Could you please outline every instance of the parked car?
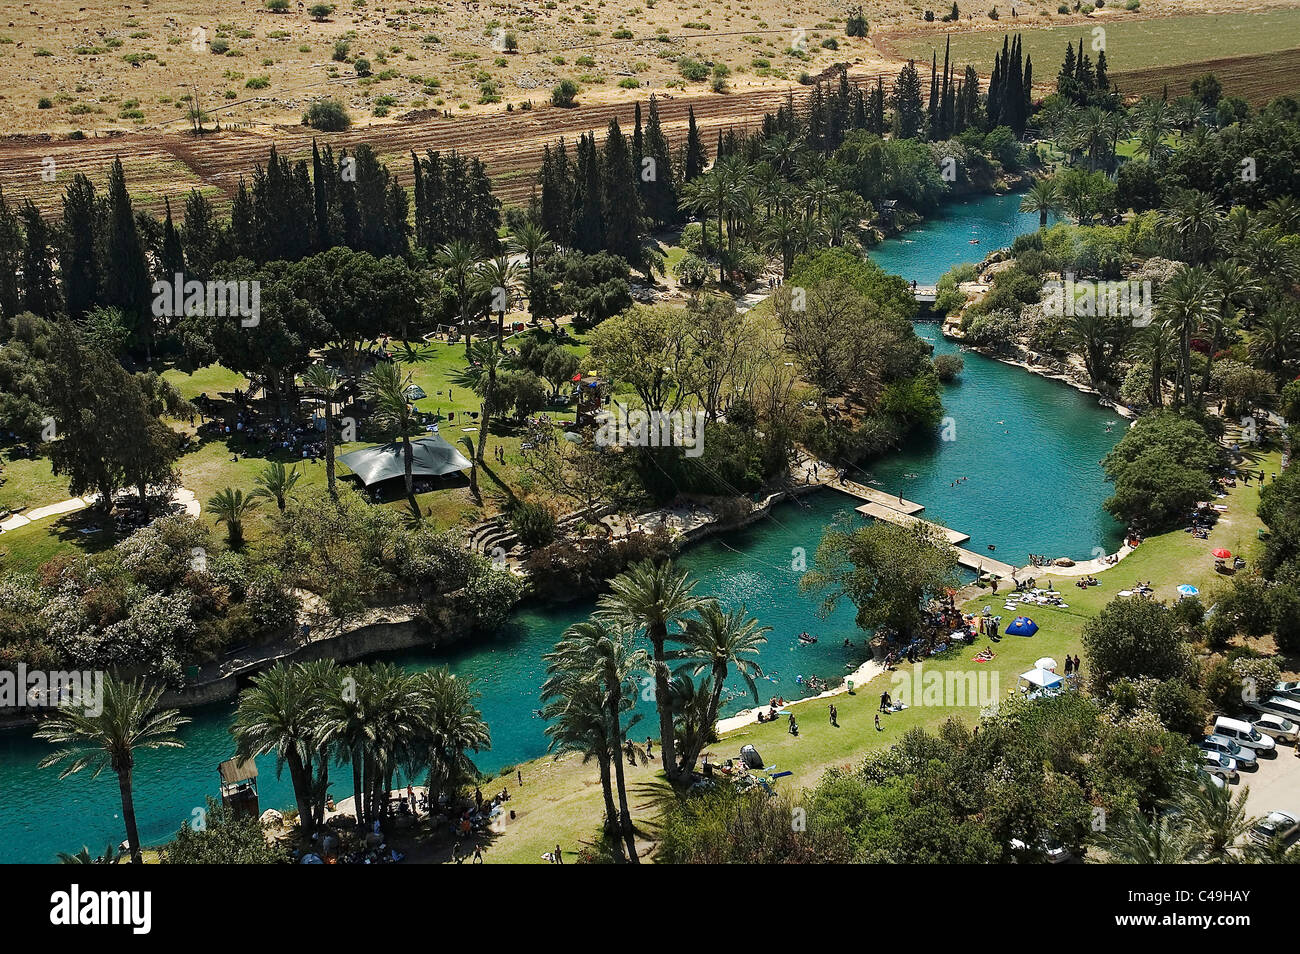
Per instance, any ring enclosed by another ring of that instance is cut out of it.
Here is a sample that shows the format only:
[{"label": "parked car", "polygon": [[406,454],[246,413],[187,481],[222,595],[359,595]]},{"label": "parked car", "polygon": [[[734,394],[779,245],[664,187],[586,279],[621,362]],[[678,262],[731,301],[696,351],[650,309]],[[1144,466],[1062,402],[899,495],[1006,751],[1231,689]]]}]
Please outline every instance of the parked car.
[{"label": "parked car", "polygon": [[1203,750],[1216,752],[1234,758],[1242,770],[1252,770],[1257,768],[1257,761],[1255,752],[1222,735],[1211,734],[1206,736],[1199,745]]},{"label": "parked car", "polygon": [[1300,819],[1290,812],[1282,811],[1273,811],[1251,828],[1249,835],[1252,840],[1260,844],[1277,843],[1283,843],[1300,829]]},{"label": "parked car", "polygon": [[1239,717],[1244,721],[1250,721],[1255,728],[1262,733],[1270,736],[1277,741],[1295,743],[1300,735],[1300,725],[1282,716],[1269,714],[1257,714],[1253,716],[1243,715]]},{"label": "parked car", "polygon": [[1221,776],[1207,772],[1198,767],[1197,771],[1198,781],[1207,782],[1214,787],[1221,789],[1225,787],[1227,783]]},{"label": "parked car", "polygon": [[[1055,844],[1045,839],[1040,844],[1039,850],[1043,853],[1047,862],[1051,864],[1061,864],[1074,860],[1074,853],[1069,849]],[[1010,845],[1013,850],[1019,853],[1029,852],[1029,845],[1020,839],[1011,839]]]},{"label": "parked car", "polygon": [[1214,751],[1202,750],[1202,760],[1201,767],[1205,772],[1222,778],[1229,782],[1235,782],[1239,780],[1238,766],[1236,760],[1230,757]]},{"label": "parked car", "polygon": [[1271,756],[1276,754],[1276,741],[1270,736],[1262,733],[1249,722],[1221,716],[1214,721],[1214,733],[1234,741],[1244,748],[1252,750],[1259,754]]},{"label": "parked car", "polygon": [[1294,722],[1300,723],[1300,701],[1289,697],[1274,694],[1263,700],[1250,703],[1250,707],[1261,712],[1279,715]]},{"label": "parked car", "polygon": [[1300,681],[1282,681],[1275,684],[1272,691],[1274,695],[1278,695],[1295,700],[1300,701]]}]

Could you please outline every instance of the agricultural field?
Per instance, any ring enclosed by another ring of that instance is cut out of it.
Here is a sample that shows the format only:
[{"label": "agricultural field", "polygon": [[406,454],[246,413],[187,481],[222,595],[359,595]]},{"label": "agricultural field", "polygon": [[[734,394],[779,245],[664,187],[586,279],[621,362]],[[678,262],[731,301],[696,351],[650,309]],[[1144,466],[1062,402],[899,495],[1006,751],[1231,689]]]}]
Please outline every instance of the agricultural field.
[{"label": "agricultural field", "polygon": [[1112,74],[1115,81],[1126,94],[1160,96],[1166,88],[1171,99],[1187,94],[1194,79],[1205,72],[1213,72],[1227,88],[1256,107],[1277,96],[1300,93],[1300,48],[1253,56],[1226,57],[1196,63],[1196,70],[1190,70],[1185,66],[1162,67]]},{"label": "agricultural field", "polygon": [[[1087,48],[1092,46],[1095,28],[1104,30],[1104,48],[1111,73],[1167,67],[1179,67],[1225,57],[1260,56],[1300,47],[1300,8],[1278,8],[1260,12],[1227,12],[1213,15],[1142,17],[1148,6],[1145,2],[1136,14],[1108,7],[1070,25],[1047,28],[1004,17],[998,30],[953,32],[952,52],[959,62],[972,62],[983,74],[989,71],[1006,31],[1022,31],[1024,50],[1034,59],[1036,78],[1041,84],[1056,75],[1066,43],[1084,40]],[[927,35],[911,35],[884,43],[883,48],[898,55],[928,60],[936,44],[942,56],[942,39]]]}]

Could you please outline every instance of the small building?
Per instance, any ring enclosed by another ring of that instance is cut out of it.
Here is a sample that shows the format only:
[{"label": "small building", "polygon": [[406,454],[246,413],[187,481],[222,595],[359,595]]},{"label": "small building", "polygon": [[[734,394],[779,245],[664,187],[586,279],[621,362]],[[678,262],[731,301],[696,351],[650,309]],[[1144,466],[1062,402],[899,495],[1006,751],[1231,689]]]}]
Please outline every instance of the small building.
[{"label": "small building", "polygon": [[254,759],[243,760],[235,757],[220,763],[219,767],[221,802],[224,807],[231,810],[235,817],[259,817],[259,800],[256,781],[259,773]]}]

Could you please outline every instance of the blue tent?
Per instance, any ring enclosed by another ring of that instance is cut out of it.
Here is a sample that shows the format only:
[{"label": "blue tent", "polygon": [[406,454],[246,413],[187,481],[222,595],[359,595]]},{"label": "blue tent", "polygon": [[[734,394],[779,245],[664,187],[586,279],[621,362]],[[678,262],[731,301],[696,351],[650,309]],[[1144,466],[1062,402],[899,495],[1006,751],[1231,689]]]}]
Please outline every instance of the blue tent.
[{"label": "blue tent", "polygon": [[1006,635],[1031,636],[1037,631],[1039,627],[1031,618],[1020,616],[1015,618],[1005,631]]}]

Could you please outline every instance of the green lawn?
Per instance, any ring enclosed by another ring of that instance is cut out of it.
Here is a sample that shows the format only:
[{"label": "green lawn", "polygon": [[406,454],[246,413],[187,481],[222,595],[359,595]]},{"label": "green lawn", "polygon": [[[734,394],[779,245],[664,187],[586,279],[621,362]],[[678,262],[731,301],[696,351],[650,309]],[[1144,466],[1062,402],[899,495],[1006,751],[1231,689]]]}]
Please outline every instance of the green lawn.
[{"label": "green lawn", "polygon": [[[1234,56],[1275,52],[1300,46],[1300,9],[1285,8],[1253,13],[1233,13],[1135,19],[1099,15],[1091,22],[1058,27],[1021,29],[1009,21],[1006,32],[1021,32],[1025,52],[1032,57],[1037,84],[1052,82],[1062,62],[1066,43],[1085,40],[1085,49],[1095,62],[1092,31],[1099,27],[1105,30],[1105,52],[1111,72],[1177,65]],[[1001,50],[1003,32],[952,32],[952,55],[958,63],[971,63],[983,72],[991,71],[995,55]],[[933,49],[943,58],[944,35],[902,38],[895,44],[898,54],[928,62]]]},{"label": "green lawn", "polygon": [[[255,447],[251,458],[241,455],[251,451],[241,440],[207,436],[177,462],[182,486],[194,492],[206,511],[206,501],[223,487],[252,490],[255,477],[271,458],[297,466],[303,475],[298,486],[299,493],[323,494],[326,485],[324,462],[314,463],[289,454],[265,455]],[[475,522],[498,510],[499,503],[494,496],[503,483],[519,488],[521,431],[495,426],[480,481],[485,506],[476,505],[465,482],[417,495],[418,502],[437,527],[451,527]],[[430,360],[402,367],[428,396],[415,403],[420,411],[456,416],[454,421],[443,421],[439,433],[454,445],[464,433],[478,434],[477,422],[468,415],[480,409],[479,397],[469,389],[451,384],[451,376],[465,366],[463,346],[436,342],[426,348]],[[74,514],[40,522],[4,535],[0,549],[6,567],[32,571],[59,553],[100,550],[114,542],[105,534],[86,535],[77,532],[89,522],[86,514]],[[0,510],[22,505],[34,508],[69,498],[66,479],[53,476],[48,459],[6,461],[4,486],[0,486]],[[235,389],[248,389],[248,378],[216,364],[190,374],[171,368],[162,375],[189,401],[203,394],[217,401],[230,401]],[[254,543],[268,530],[273,507],[264,504],[245,524],[245,536]],[[558,421],[573,420],[572,407],[547,409],[549,416]],[[335,453],[340,455],[375,442],[368,440],[339,445]],[[580,339],[569,338],[570,345],[584,358],[590,349]],[[206,514],[201,518],[213,533],[215,541],[225,534]],[[505,465],[493,460],[493,447],[504,448]],[[383,505],[404,509],[405,499],[398,497]],[[187,422],[175,422],[186,431],[194,432]],[[338,474],[346,476],[346,468],[339,467]]]},{"label": "green lawn", "polygon": [[[923,672],[989,673],[987,686],[992,688],[994,672],[1000,695],[1016,690],[1018,676],[1042,656],[1082,655],[1081,637],[1084,624],[1121,591],[1140,581],[1150,581],[1159,599],[1173,601],[1179,584],[1190,583],[1199,587],[1207,606],[1226,579],[1215,572],[1211,549],[1223,546],[1253,562],[1262,547],[1255,532],[1262,526],[1255,514],[1260,489],[1253,481],[1250,487],[1239,484],[1222,503],[1229,507],[1205,541],[1179,530],[1147,540],[1122,562],[1098,574],[1100,585],[1083,589],[1075,587],[1073,578],[1053,576],[1054,586],[1063,592],[1068,609],[1038,607],[1028,612],[1041,627],[1033,637],[1004,636],[997,644],[983,639],[922,662]],[[980,713],[977,704],[954,708],[920,704],[898,713],[882,716],[882,732],[873,723],[883,689],[899,698],[895,679],[912,681],[913,666],[905,664],[848,694],[834,696],[840,728],[829,726],[826,700],[809,701],[792,706],[801,727],[798,737],[789,735],[784,721],[743,727],[726,734],[710,748],[717,760],[736,757],[742,744],[754,744],[770,769],[795,773],[776,782],[783,789],[813,786],[829,767],[857,765],[867,753],[893,744],[911,727],[934,730],[951,716],[973,723]],[[602,814],[601,795],[595,765],[584,765],[575,757],[558,761],[538,760],[523,767],[525,785],[510,803],[519,815],[486,853],[488,862],[534,863],[559,840],[566,853],[591,837]],[[654,765],[629,769],[637,821],[645,833],[652,833],[656,795],[663,787]],[[1252,456],[1250,466],[1271,473],[1279,469],[1281,453],[1272,451]],[[986,604],[1005,617],[1002,601],[986,593],[965,603],[966,612],[979,612]],[[987,645],[997,654],[990,663],[975,663],[971,657]]]}]

